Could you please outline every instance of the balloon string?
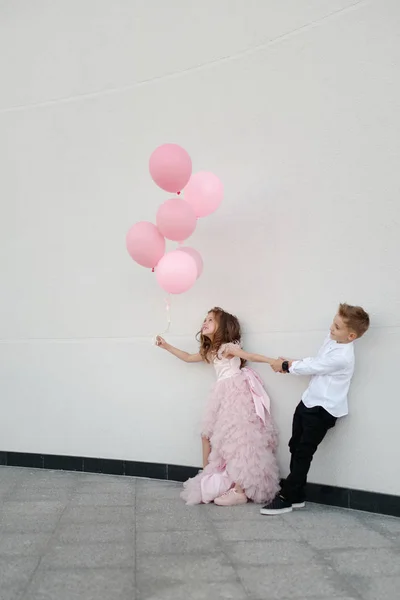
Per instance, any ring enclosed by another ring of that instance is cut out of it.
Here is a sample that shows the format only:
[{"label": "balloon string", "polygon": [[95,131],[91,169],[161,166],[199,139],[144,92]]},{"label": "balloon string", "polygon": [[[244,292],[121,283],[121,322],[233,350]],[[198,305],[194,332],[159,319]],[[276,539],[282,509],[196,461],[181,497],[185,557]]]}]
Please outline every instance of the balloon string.
[{"label": "balloon string", "polygon": [[169,294],[167,298],[165,298],[165,308],[166,312],[167,326],[164,332],[163,331],[163,335],[167,334],[169,332],[171,324],[171,309],[170,296]]},{"label": "balloon string", "polygon": [[[166,322],[167,321],[166,329],[158,335],[164,336],[164,335],[168,334],[171,326],[171,306],[170,295],[168,295],[165,299]],[[157,336],[155,336],[153,342],[155,345]]]}]

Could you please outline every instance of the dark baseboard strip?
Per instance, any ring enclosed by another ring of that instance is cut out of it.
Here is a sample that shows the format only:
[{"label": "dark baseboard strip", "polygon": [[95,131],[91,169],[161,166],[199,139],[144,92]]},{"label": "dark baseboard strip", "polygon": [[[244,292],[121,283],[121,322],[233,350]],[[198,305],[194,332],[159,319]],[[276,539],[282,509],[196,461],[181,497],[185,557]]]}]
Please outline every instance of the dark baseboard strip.
[{"label": "dark baseboard strip", "polygon": [[131,461],[98,458],[57,455],[45,455],[30,453],[8,452],[0,451],[0,466],[6,466],[23,467],[39,469],[59,470],[116,475],[184,482],[190,477],[194,477],[198,472],[199,468],[195,467]]},{"label": "dark baseboard strip", "polygon": [[[183,482],[197,474],[198,467],[185,466],[85,457],[46,455],[0,451],[0,465],[43,469],[73,471],[138,477]],[[400,517],[400,496],[391,495],[313,483],[307,483],[307,500],[311,502],[393,516]]]},{"label": "dark baseboard strip", "polygon": [[311,483],[307,483],[307,499],[311,502],[315,502],[321,504],[334,506],[398,517],[400,517],[400,496],[347,488],[338,487],[321,484]]}]

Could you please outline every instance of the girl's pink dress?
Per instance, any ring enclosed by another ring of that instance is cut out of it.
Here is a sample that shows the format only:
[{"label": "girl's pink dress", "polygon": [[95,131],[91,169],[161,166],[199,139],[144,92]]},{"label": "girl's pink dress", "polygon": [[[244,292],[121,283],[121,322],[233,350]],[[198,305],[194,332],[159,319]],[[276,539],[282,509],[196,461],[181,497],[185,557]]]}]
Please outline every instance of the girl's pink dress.
[{"label": "girl's pink dress", "polygon": [[258,374],[250,368],[240,368],[240,357],[234,357],[230,359],[222,357],[223,345],[213,363],[218,377],[208,403],[201,433],[210,439],[211,451],[207,467],[196,476],[185,482],[181,497],[189,504],[209,503],[229,489],[235,483],[240,484],[245,491],[247,497],[257,503],[270,502],[279,490],[279,472],[275,454],[277,443],[277,435],[275,426],[270,415],[270,402]]}]

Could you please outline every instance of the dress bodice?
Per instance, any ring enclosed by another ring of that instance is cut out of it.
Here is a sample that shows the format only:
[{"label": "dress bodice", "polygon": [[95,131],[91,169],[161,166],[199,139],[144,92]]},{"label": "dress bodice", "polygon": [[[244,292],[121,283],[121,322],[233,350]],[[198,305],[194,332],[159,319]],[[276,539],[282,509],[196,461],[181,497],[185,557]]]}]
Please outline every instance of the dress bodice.
[{"label": "dress bodice", "polygon": [[239,357],[227,358],[223,357],[219,358],[218,356],[214,359],[213,363],[216,373],[218,381],[224,379],[231,377],[240,373],[241,367],[241,361]]}]

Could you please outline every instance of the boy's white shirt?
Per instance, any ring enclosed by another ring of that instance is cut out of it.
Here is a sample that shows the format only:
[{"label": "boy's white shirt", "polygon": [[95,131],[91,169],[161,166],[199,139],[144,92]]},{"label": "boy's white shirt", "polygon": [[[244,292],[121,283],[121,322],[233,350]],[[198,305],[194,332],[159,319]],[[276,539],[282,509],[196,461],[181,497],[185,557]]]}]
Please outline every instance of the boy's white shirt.
[{"label": "boy's white shirt", "polygon": [[335,417],[341,417],[348,414],[348,393],[355,366],[354,343],[340,344],[330,338],[329,333],[316,356],[293,362],[290,368],[290,373],[296,375],[312,375],[309,386],[302,396],[302,400],[306,407],[311,408],[317,406],[321,406]]}]

